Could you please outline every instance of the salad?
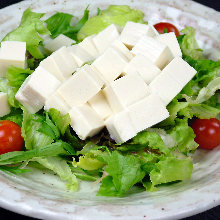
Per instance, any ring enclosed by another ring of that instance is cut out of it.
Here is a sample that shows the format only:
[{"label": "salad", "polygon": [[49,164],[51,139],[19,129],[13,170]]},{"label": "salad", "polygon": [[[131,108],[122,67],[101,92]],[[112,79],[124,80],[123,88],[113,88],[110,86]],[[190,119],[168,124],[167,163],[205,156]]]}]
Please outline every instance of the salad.
[{"label": "salad", "polygon": [[65,182],[68,190],[77,192],[80,181],[90,181],[100,185],[97,196],[126,196],[134,185],[152,192],[157,190],[159,185],[190,179],[193,169],[193,154],[197,148],[212,149],[220,145],[220,122],[217,118],[220,112],[219,96],[220,82],[220,61],[206,59],[195,38],[195,29],[187,27],[180,31],[173,25],[168,23],[159,23],[152,26],[145,21],[143,12],[124,5],[111,5],[105,10],[97,9],[97,16],[89,17],[89,8],[85,9],[83,17],[75,22],[73,15],[61,12],[57,12],[46,20],[42,19],[44,13],[35,13],[29,8],[24,12],[19,26],[6,35],[1,41],[0,62],[0,171],[20,175],[31,171],[31,167],[43,167],[51,170]]}]

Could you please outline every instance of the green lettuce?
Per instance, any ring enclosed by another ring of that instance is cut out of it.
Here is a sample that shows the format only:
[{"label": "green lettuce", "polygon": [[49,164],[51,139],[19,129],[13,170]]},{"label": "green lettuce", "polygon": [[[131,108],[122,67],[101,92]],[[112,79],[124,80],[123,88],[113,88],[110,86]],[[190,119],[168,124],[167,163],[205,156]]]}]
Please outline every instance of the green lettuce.
[{"label": "green lettuce", "polygon": [[27,49],[34,58],[40,59],[44,57],[42,53],[39,48],[39,45],[43,42],[43,38],[38,35],[43,35],[50,34],[49,30],[44,26],[44,22],[40,20],[44,15],[44,13],[36,13],[34,12],[29,8],[25,10],[21,19],[20,25],[14,30],[9,33],[4,37],[2,41],[19,41],[26,42],[27,48]]},{"label": "green lettuce", "polygon": [[63,181],[67,182],[66,186],[68,190],[74,191],[78,190],[78,182],[75,175],[72,172],[68,164],[67,165],[67,161],[59,157],[48,157],[44,158],[40,157],[41,158],[35,158],[34,161],[36,161],[45,167],[51,170],[59,176]]},{"label": "green lettuce", "polygon": [[156,168],[151,171],[150,174],[150,179],[152,184],[151,189],[151,191],[154,187],[155,186],[165,183],[174,182],[172,181],[186,180],[190,178],[192,173],[193,167],[193,165],[190,158],[184,159],[181,160],[174,157],[169,157],[162,160],[155,164]]},{"label": "green lettuce", "polygon": [[144,178],[145,174],[141,167],[141,162],[139,158],[135,156],[131,155],[123,155],[117,151],[113,151],[110,156],[106,158],[106,161],[107,165],[104,171],[108,173],[108,175],[112,177],[112,183],[110,184],[111,188],[110,189],[108,186],[106,190],[103,190],[104,186],[106,189],[106,181],[104,177],[104,183],[101,184],[103,184],[100,188],[100,190],[97,195],[108,196],[109,196],[109,192],[112,187],[113,189],[114,187],[114,193],[117,192],[117,196],[121,196],[122,195],[126,192],[135,184],[139,182]]},{"label": "green lettuce", "polygon": [[78,32],[86,22],[88,19],[89,15],[89,11],[86,7],[83,17],[74,25],[71,25],[71,22],[73,18],[73,15],[66,13],[58,12],[46,20],[45,22],[47,25],[48,30],[51,32],[51,38],[55,38],[61,34],[63,34],[72,39],[77,40],[77,34]]},{"label": "green lettuce", "polygon": [[3,92],[8,94],[8,102],[10,106],[15,108],[19,108],[20,106],[19,102],[15,99],[15,95],[16,93],[10,85],[9,87],[8,80],[5,78],[0,78],[0,92]]},{"label": "green lettuce", "polygon": [[199,59],[203,57],[202,51],[199,47],[197,42],[195,38],[195,29],[191,27],[186,27],[185,29],[181,30],[181,33],[185,34],[179,37],[179,42],[182,52],[186,55],[190,56],[194,59]]},{"label": "green lettuce", "polygon": [[29,69],[24,69],[13,66],[11,66],[7,69],[6,76],[7,80],[8,78],[8,85],[12,87],[13,87],[13,88],[16,92],[21,86],[27,77],[31,74],[32,74],[33,71],[28,68]]},{"label": "green lettuce", "polygon": [[120,26],[124,26],[125,25],[127,21],[132,21],[140,23],[144,23],[143,18],[144,18],[144,14],[142,11],[133,9],[126,5],[111,5],[105,10],[99,11],[98,15],[90,18],[84,25],[80,30],[77,35],[77,37],[79,41],[83,40],[87,36],[99,33],[101,31],[111,24],[116,24]]}]

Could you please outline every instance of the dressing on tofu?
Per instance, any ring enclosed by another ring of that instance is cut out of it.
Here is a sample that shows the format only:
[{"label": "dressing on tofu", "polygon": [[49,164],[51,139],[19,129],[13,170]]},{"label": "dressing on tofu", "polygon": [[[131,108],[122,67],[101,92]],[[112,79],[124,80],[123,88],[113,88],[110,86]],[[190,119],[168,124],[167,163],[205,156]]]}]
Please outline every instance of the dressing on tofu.
[{"label": "dressing on tofu", "polygon": [[[106,126],[111,136],[117,143],[123,143],[134,137],[137,133],[154,125],[169,117],[169,113],[166,108],[169,103],[196,74],[196,70],[181,58],[182,56],[178,42],[174,33],[167,33],[159,35],[153,26],[149,25],[131,22],[127,23],[121,32],[118,26],[112,24],[98,34],[87,37],[80,44],[71,45],[75,42],[62,35],[51,41],[46,41],[46,49],[54,52],[40,63],[39,67],[25,81],[16,94],[16,99],[26,107],[31,113],[35,113],[44,107],[47,111],[51,108],[55,108],[63,114],[69,113],[71,120],[71,126],[76,133],[82,140],[95,135]],[[6,70],[9,65],[13,65],[25,68],[25,43],[19,42],[3,42],[0,54],[0,62],[3,69],[1,72],[4,76]],[[10,110],[5,98],[5,94],[0,93],[0,102],[1,108],[0,115],[6,114]],[[6,48],[10,48],[7,53],[5,52]],[[16,54],[12,53],[17,50]]]}]

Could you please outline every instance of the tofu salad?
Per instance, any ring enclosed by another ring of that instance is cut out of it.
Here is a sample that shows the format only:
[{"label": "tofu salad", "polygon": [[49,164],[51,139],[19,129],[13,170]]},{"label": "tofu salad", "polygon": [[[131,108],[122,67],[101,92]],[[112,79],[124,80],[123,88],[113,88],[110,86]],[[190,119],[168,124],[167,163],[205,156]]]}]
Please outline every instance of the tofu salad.
[{"label": "tofu salad", "polygon": [[145,21],[143,12],[124,5],[111,5],[106,10],[97,9],[97,15],[90,17],[88,8],[85,9],[83,17],[77,21],[72,14],[57,12],[46,20],[42,19],[44,13],[35,13],[29,8],[24,12],[19,26],[6,35],[1,41],[0,62],[0,171],[20,175],[40,166],[51,170],[65,182],[68,190],[77,192],[80,181],[91,181],[100,185],[97,196],[126,196],[134,186],[150,191],[156,190],[160,185],[189,179],[193,171],[193,154],[197,148],[213,149],[220,144],[220,122],[217,118],[220,112],[219,98],[220,80],[220,61],[209,60],[204,56],[195,39],[195,30],[191,27],[184,28],[180,33],[174,25],[162,22],[152,25]]}]

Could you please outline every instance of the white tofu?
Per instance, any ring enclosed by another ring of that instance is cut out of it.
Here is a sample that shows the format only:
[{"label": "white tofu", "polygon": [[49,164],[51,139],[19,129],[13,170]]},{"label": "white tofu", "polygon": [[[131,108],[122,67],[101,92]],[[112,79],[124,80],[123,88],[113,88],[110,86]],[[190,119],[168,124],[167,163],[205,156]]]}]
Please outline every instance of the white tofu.
[{"label": "white tofu", "polygon": [[123,43],[130,49],[135,46],[142,36],[146,36],[153,37],[158,35],[158,33],[153,26],[144,24],[136,23],[137,22],[128,21],[125,26],[121,34],[120,38]]},{"label": "white tofu", "polygon": [[102,54],[111,44],[111,43],[119,37],[119,33],[118,28],[115,24],[112,24],[110,25],[102,31],[100,32],[95,36],[94,35],[93,41],[95,45],[99,52],[99,54]]},{"label": "white tofu", "polygon": [[127,47],[124,45],[120,39],[116,39],[111,45],[111,47],[113,47],[115,49],[125,57],[126,57],[128,61],[129,61],[134,57]]},{"label": "white tofu", "polygon": [[166,66],[158,77],[154,79],[150,85],[149,85],[152,91],[160,96],[160,98],[164,101],[165,105],[169,104],[169,103],[184,87],[193,77],[196,73],[196,70],[193,68],[185,61],[181,58],[180,57],[176,57]]},{"label": "white tofu", "polygon": [[182,57],[182,53],[178,42],[176,36],[174,32],[170,32],[170,33],[161,34],[155,37],[155,39],[167,45],[171,51],[174,57],[178,56],[181,57]]},{"label": "white tofu", "polygon": [[67,48],[70,54],[72,55],[78,66],[79,67],[83,66],[86,63],[90,61],[91,61],[92,57],[91,59],[91,54],[89,54],[89,52],[84,49],[81,45],[77,44],[78,45],[75,45],[68,47]]},{"label": "white tofu", "polygon": [[1,92],[0,93],[0,117],[2,117],[10,113],[10,107],[8,103],[8,97],[7,93]]},{"label": "white tofu", "polygon": [[64,46],[71,46],[73,44],[77,42],[68,37],[62,34],[59,35],[59,36],[53,39],[51,39],[51,38],[44,41],[44,46],[48,51],[53,52],[59,49]]},{"label": "white tofu", "polygon": [[50,56],[48,57],[42,61],[41,61],[39,66],[40,66],[52,74],[59,80],[62,82],[64,82],[66,79],[63,74],[59,67],[55,61],[53,57],[54,56]]},{"label": "white tofu", "polygon": [[1,41],[0,58],[0,77],[4,77],[6,73],[8,67],[12,65],[17,67],[20,68],[25,68],[26,66],[26,42],[12,41],[3,41],[2,43]]},{"label": "white tofu", "polygon": [[102,89],[100,92],[88,101],[89,104],[96,112],[102,119],[106,119],[107,118],[112,114],[113,114],[113,113],[107,101],[105,96],[104,95]]},{"label": "white tofu", "polygon": [[180,57],[176,57],[163,69],[162,73],[166,75],[168,75],[174,79],[177,83],[181,85],[182,88],[194,77],[197,71],[192,67],[185,61]]},{"label": "white tofu", "polygon": [[24,81],[24,82],[20,88],[15,96],[16,99],[24,105],[31,113],[35,113],[41,109],[44,105],[46,100],[50,95],[54,93],[56,89],[60,86],[61,82],[55,77],[50,73],[40,66]]},{"label": "white tofu", "polygon": [[71,126],[76,133],[80,139],[85,140],[87,137],[91,137],[98,133],[102,130],[104,126],[104,122],[98,115],[88,104],[84,104],[84,105],[77,106],[72,108],[69,112],[69,113],[71,120]]},{"label": "white tofu", "polygon": [[106,97],[110,105],[110,106],[114,112],[118,112],[122,110],[136,102],[142,99],[150,94],[150,91],[147,85],[141,77],[137,74],[131,74],[124,76],[116,80],[109,85],[103,90]]},{"label": "white tofu", "polygon": [[134,137],[137,133],[134,128],[132,123],[131,119],[127,110],[124,110],[108,118],[105,122],[106,127],[112,139],[113,138],[119,145],[119,143],[123,143]]},{"label": "white tofu", "polygon": [[86,37],[83,41],[78,44],[79,45],[87,52],[91,55],[90,60],[93,60],[99,56],[99,53],[94,43],[93,44],[93,39],[95,36],[96,35],[93,35]]},{"label": "white tofu", "polygon": [[126,66],[123,71],[125,75],[128,74],[128,75],[131,74],[137,73],[142,77],[145,82],[145,83],[150,84],[156,76],[157,77],[161,72],[161,70],[148,59],[148,58],[141,54],[137,54]]},{"label": "white tofu", "polygon": [[145,56],[161,69],[162,69],[174,58],[170,50],[166,44],[160,42],[153,38],[145,36],[143,36],[137,43],[133,48],[131,51],[134,55],[141,54]]},{"label": "white tofu", "polygon": [[128,107],[129,115],[134,126],[136,132],[139,132],[152,126],[164,120],[168,117],[169,117],[169,113],[166,108],[164,104],[157,95],[152,94],[140,101],[131,106]]},{"label": "white tofu", "polygon": [[63,116],[64,115],[67,114],[70,110],[71,108],[70,107],[65,101],[59,94],[55,92],[54,94],[53,94],[46,100],[44,108],[46,111],[50,111],[48,110],[52,108],[59,110]]},{"label": "white tofu", "polygon": [[164,74],[162,71],[161,74],[152,81],[149,85],[150,88],[152,92],[158,95],[164,103],[166,105],[168,105],[173,98],[182,90],[182,86],[170,76],[168,74]]},{"label": "white tofu", "polygon": [[100,56],[91,64],[92,68],[98,70],[101,76],[105,82],[106,84],[112,82],[120,76],[124,68],[128,62],[127,61],[125,57],[124,57],[114,49],[113,48],[109,48]]},{"label": "white tofu", "polygon": [[51,55],[55,62],[58,67],[62,73],[65,79],[69,78],[76,70],[78,66],[76,62],[72,56],[68,51],[66,47],[61,47],[60,49],[56,51]]},{"label": "white tofu", "polygon": [[86,65],[82,68],[81,68],[65,82],[62,85],[57,91],[71,107],[77,106],[85,103],[98,93],[101,89],[104,83],[99,77],[99,73],[94,71],[89,65]]}]

